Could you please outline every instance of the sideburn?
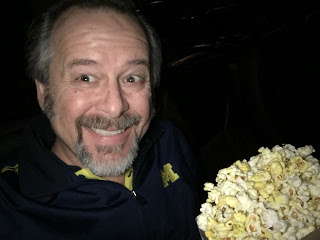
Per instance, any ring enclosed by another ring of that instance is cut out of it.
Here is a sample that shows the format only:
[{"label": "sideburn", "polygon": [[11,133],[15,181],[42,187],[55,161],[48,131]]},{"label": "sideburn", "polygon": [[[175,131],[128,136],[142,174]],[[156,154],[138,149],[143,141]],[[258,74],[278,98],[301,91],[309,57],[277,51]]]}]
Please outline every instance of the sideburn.
[{"label": "sideburn", "polygon": [[52,120],[50,119],[54,118],[55,114],[54,110],[53,110],[55,102],[50,90],[49,86],[48,85],[45,87],[44,94],[44,107],[43,111],[46,115],[49,120]]}]

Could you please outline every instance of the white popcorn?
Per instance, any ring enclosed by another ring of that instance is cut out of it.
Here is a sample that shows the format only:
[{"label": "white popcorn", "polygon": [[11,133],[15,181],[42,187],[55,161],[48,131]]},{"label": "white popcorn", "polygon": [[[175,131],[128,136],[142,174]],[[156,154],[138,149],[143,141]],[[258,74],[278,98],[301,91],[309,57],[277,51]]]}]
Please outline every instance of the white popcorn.
[{"label": "white popcorn", "polygon": [[298,240],[296,236],[296,231],[298,231],[294,228],[296,227],[290,226],[287,230],[283,235],[283,239],[288,240]]},{"label": "white popcorn", "polygon": [[237,194],[237,199],[239,200],[240,204],[236,206],[236,211],[241,211],[251,213],[254,211],[255,206],[257,203],[257,201],[256,200],[252,200],[245,192],[239,192],[238,196]]},{"label": "white popcorn", "polygon": [[306,157],[310,155],[314,152],[315,152],[314,148],[311,146],[304,146],[306,147],[301,147],[296,150],[296,154],[300,156],[305,158]]},{"label": "white popcorn", "polygon": [[310,196],[309,188],[308,184],[309,186],[310,184],[311,183],[303,182],[302,183],[298,189],[297,190],[297,195],[300,196]]},{"label": "white popcorn", "polygon": [[293,177],[289,177],[287,181],[289,185],[290,185],[296,188],[300,187],[302,183],[302,180],[298,177],[300,176],[291,176]]},{"label": "white popcorn", "polygon": [[235,196],[239,191],[243,191],[243,188],[239,186],[235,183],[231,182],[229,180],[225,180],[227,181],[221,182],[220,187],[221,190],[219,190],[227,195]]},{"label": "white popcorn", "polygon": [[206,215],[207,216],[213,218],[216,212],[215,208],[211,205],[213,204],[207,203],[203,203],[201,206],[200,211]]},{"label": "white popcorn", "polygon": [[281,220],[280,219],[278,214],[277,211],[276,211],[272,209],[267,209],[263,212],[262,217],[262,219],[267,230],[268,229],[273,229],[277,230],[281,232],[285,232],[286,229],[288,224],[285,221]]},{"label": "white popcorn", "polygon": [[210,191],[214,189],[215,187],[213,183],[208,183],[208,182],[204,184],[204,190],[206,191]]},{"label": "white popcorn", "polygon": [[310,184],[308,185],[309,189],[310,195],[315,198],[320,197],[320,186],[319,184],[315,185],[317,184]]},{"label": "white popcorn", "polygon": [[233,215],[234,211],[234,210],[229,207],[228,205],[222,205],[218,210],[216,214],[218,221],[219,222],[226,222],[230,220]]},{"label": "white popcorn", "polygon": [[226,239],[239,240],[261,240],[265,239],[284,240],[298,240],[320,227],[320,169],[319,160],[310,155],[315,151],[312,146],[305,146],[296,149],[293,145],[287,144],[281,146],[277,145],[270,149],[264,146],[258,149],[259,154],[247,160],[238,160],[229,167],[219,170],[216,179],[217,185],[210,183],[205,183],[204,190],[208,192],[208,197],[205,203],[201,205],[200,214],[196,219],[199,229],[203,230],[209,240],[222,240]]},{"label": "white popcorn", "polygon": [[207,229],[208,219],[207,221],[207,216],[203,214],[199,214],[201,215],[198,215],[196,219],[199,229],[203,230],[201,231],[206,231]]},{"label": "white popcorn", "polygon": [[213,189],[212,191],[208,192],[208,195],[207,202],[212,202],[210,203],[215,202],[217,205],[217,202],[221,193],[220,192],[219,190]]},{"label": "white popcorn", "polygon": [[283,220],[281,220],[277,221],[277,222],[273,224],[273,228],[278,231],[283,233],[284,232],[285,232],[288,226],[288,222]]},{"label": "white popcorn", "polygon": [[256,214],[254,213],[250,213],[247,218],[246,221],[246,231],[252,234],[252,236],[257,237],[262,233],[260,217]]}]

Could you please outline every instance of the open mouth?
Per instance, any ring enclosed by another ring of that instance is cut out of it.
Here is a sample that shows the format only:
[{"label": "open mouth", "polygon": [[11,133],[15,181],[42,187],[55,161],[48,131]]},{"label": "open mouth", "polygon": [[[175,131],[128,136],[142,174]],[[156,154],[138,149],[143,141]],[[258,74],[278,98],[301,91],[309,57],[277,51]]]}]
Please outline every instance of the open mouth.
[{"label": "open mouth", "polygon": [[94,128],[90,128],[91,130],[100,135],[105,136],[112,136],[123,133],[126,129],[115,130],[113,131],[109,131],[101,129]]}]

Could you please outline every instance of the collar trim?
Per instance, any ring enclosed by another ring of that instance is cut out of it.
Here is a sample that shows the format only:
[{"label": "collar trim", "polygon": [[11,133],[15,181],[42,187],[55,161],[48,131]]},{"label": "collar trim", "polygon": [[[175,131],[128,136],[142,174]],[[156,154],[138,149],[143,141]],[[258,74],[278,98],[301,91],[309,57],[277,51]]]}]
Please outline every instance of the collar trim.
[{"label": "collar trim", "polygon": [[[105,181],[107,180],[94,174],[87,168],[83,168],[74,173],[78,176],[81,175],[88,179],[97,180],[101,180]],[[124,185],[128,190],[132,191],[133,173],[133,169],[132,167],[128,169],[127,169],[125,173],[125,180]]]}]

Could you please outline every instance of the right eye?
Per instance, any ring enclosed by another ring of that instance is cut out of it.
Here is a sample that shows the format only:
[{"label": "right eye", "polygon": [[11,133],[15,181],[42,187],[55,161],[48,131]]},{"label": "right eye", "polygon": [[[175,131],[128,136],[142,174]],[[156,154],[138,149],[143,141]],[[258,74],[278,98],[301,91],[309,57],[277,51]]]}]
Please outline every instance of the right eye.
[{"label": "right eye", "polygon": [[78,79],[79,80],[81,81],[90,83],[95,81],[94,77],[90,75],[82,74],[84,75],[79,76]]}]

